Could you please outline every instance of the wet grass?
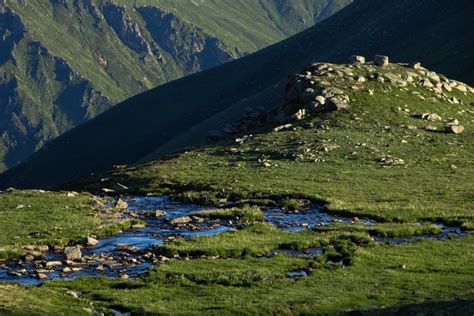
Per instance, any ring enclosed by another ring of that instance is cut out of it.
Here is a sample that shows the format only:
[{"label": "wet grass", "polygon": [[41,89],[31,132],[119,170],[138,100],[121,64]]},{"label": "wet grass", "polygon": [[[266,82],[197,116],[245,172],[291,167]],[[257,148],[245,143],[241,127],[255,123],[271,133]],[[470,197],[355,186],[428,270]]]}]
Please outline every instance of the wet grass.
[{"label": "wet grass", "polygon": [[403,224],[385,223],[373,225],[355,224],[347,224],[335,223],[330,225],[317,227],[313,229],[318,232],[342,231],[351,232],[362,232],[370,234],[371,236],[382,237],[407,237],[421,235],[433,235],[441,233],[442,229],[439,226],[427,223],[423,224]]},{"label": "wet grass", "polygon": [[[424,240],[401,246],[379,245],[367,248],[359,248],[349,267],[341,268],[313,263],[312,272],[308,277],[294,281],[285,277],[286,272],[304,269],[311,265],[311,260],[279,255],[271,258],[258,260],[253,258],[179,261],[175,260],[160,266],[144,280],[135,282],[101,279],[92,280],[84,278],[71,282],[57,282],[48,284],[45,288],[56,296],[64,292],[63,288],[72,289],[81,294],[77,303],[92,303],[98,311],[112,307],[122,311],[131,311],[138,314],[153,313],[167,314],[178,311],[184,314],[220,314],[224,313],[265,314],[338,314],[356,310],[369,313],[374,310],[380,313],[389,308],[396,312],[401,305],[433,302],[433,307],[442,310],[437,302],[449,302],[456,306],[456,300],[470,301],[474,299],[472,288],[474,277],[472,254],[473,236],[458,239],[442,241]],[[22,305],[15,305],[16,310],[43,310],[49,306],[50,300],[40,305],[37,300],[33,299]],[[9,287],[18,292],[36,297],[45,293],[34,288],[25,288],[18,286],[0,285],[2,289]],[[0,296],[0,306],[6,306],[11,296]],[[70,310],[77,310],[77,306],[71,305]],[[424,310],[435,312],[426,307],[425,303]]]},{"label": "wet grass", "polygon": [[23,254],[22,247],[26,245],[63,245],[73,241],[77,241],[89,235],[101,236],[110,235],[120,230],[129,228],[134,222],[128,220],[122,221],[119,213],[101,211],[90,206],[94,196],[87,194],[80,194],[76,196],[67,196],[66,193],[35,191],[16,191],[0,193],[0,259],[7,259]]},{"label": "wet grass", "polygon": [[250,207],[249,205],[237,208],[224,209],[220,209],[201,211],[193,214],[194,216],[206,219],[216,219],[233,220],[239,223],[250,223],[259,221],[263,221],[264,217],[264,213],[257,207]]}]

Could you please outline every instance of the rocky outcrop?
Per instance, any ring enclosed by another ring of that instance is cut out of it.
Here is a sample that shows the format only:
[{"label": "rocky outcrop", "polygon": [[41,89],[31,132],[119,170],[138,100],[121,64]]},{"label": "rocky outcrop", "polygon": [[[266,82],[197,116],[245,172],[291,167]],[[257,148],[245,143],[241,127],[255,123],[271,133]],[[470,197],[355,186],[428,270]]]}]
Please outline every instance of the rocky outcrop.
[{"label": "rocky outcrop", "polygon": [[[298,74],[293,75],[288,78],[284,93],[284,104],[276,110],[269,112],[264,107],[255,109],[248,108],[242,117],[233,123],[226,124],[221,130],[213,130],[208,133],[208,139],[212,141],[240,134],[264,124],[285,124],[273,128],[273,132],[294,128],[293,124],[315,115],[320,115],[327,112],[350,110],[350,95],[356,92],[365,93],[372,97],[377,92],[370,88],[370,84],[375,82],[383,84],[378,93],[399,89],[406,93],[410,93],[416,101],[427,100],[449,104],[458,104],[462,102],[450,93],[454,91],[466,94],[474,92],[474,88],[460,82],[453,80],[422,67],[420,63],[406,63],[390,64],[388,56],[375,55],[372,62],[366,63],[365,57],[354,55],[350,57],[351,64],[314,63],[304,69]],[[463,133],[464,128],[456,119],[446,123],[444,129],[445,133],[459,134]],[[442,117],[436,113],[413,114],[413,117],[432,122],[443,121]],[[399,163],[387,158],[382,162],[390,164]],[[437,128],[428,126],[426,130],[437,131]],[[237,143],[246,137],[236,138]]]},{"label": "rocky outcrop", "polygon": [[144,56],[151,55],[158,49],[152,46],[145,38],[138,24],[129,17],[124,7],[113,4],[107,4],[102,7],[102,11],[108,23],[113,29],[122,42],[126,44],[131,49]]},{"label": "rocky outcrop", "polygon": [[234,57],[231,52],[231,49],[217,39],[206,34],[200,29],[186,23],[174,14],[161,9],[157,7],[148,6],[138,7],[138,11],[146,22],[146,26],[157,45],[159,46],[174,59],[175,59],[180,66],[185,69],[186,73],[191,73],[207,69],[232,60]]},{"label": "rocky outcrop", "polygon": [[[4,150],[2,157],[7,166],[14,165],[44,144],[50,139],[85,121],[110,107],[112,103],[99,92],[93,88],[91,82],[74,72],[65,60],[51,55],[48,49],[37,42],[29,42],[25,40],[20,43],[24,47],[26,63],[22,72],[17,74],[37,84],[30,84],[25,92],[15,74],[12,78],[0,80],[0,148]],[[30,93],[37,91],[42,92],[37,99],[30,98]]]},{"label": "rocky outcrop", "polygon": [[14,46],[23,38],[26,31],[26,28],[22,22],[20,17],[10,11],[6,10],[4,11],[6,12],[0,13],[0,66],[4,64],[7,60],[14,59],[12,54]]}]

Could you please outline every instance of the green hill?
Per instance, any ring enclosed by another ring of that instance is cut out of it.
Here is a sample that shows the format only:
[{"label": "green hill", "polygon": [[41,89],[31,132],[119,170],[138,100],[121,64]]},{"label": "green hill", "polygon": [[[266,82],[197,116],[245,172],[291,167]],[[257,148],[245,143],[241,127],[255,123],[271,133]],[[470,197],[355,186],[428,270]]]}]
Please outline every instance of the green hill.
[{"label": "green hill", "polygon": [[262,48],[308,27],[330,15],[347,4],[351,0],[243,1],[198,1],[199,6],[186,1],[127,0],[115,1],[98,0],[60,1],[35,0],[31,1],[8,1],[0,1],[0,143],[0,170],[14,166],[50,140],[95,116],[126,98],[182,76],[210,68]]},{"label": "green hill", "polygon": [[133,163],[143,158],[154,159],[186,147],[204,143],[210,130],[222,128],[244,114],[246,108],[262,106],[266,109],[273,109],[280,104],[280,96],[289,73],[294,73],[313,61],[346,61],[351,54],[361,54],[371,56],[376,53],[388,54],[395,61],[420,61],[429,68],[444,73],[449,77],[472,82],[474,68],[471,56],[474,34],[469,31],[469,17],[473,14],[474,6],[470,1],[463,1],[463,5],[453,6],[447,1],[407,1],[357,1],[316,26],[289,39],[234,62],[175,81],[129,99],[94,119],[63,135],[44,147],[23,164],[3,174],[0,181],[3,186],[48,186],[83,177],[91,173],[111,169],[113,165]]},{"label": "green hill", "polygon": [[[116,170],[73,185],[74,189],[129,196],[167,196],[183,201],[212,205],[210,209],[179,217],[181,224],[171,230],[180,234],[144,251],[130,250],[124,253],[122,262],[111,261],[112,255],[85,257],[82,263],[73,263],[72,267],[100,263],[101,270],[112,262],[125,271],[138,259],[154,257],[152,269],[139,277],[85,277],[48,282],[37,287],[0,283],[0,311],[11,315],[90,312],[109,314],[117,311],[139,315],[158,314],[263,314],[360,315],[471,314],[474,309],[472,252],[474,220],[473,204],[474,136],[474,88],[417,65],[401,64],[375,65],[314,63],[291,76],[280,96],[280,103],[272,112],[250,111],[230,125],[241,130],[218,141],[150,163]],[[116,215],[107,221],[107,210],[93,207],[102,204],[97,197],[80,193],[9,190],[0,194],[0,213],[7,219],[2,222],[4,257],[15,258],[23,254],[27,243],[58,245],[80,239],[81,234],[111,232],[130,226],[131,222],[118,223],[117,209],[108,209]],[[180,237],[188,229],[207,229],[198,224],[214,218],[213,226],[239,223],[236,229],[212,236]],[[300,217],[299,226],[276,227],[264,222],[276,209],[281,220]],[[323,203],[322,214],[335,216],[328,222],[310,216],[314,203]],[[150,230],[135,232],[151,238],[161,238],[163,234],[153,234],[153,219],[149,218]],[[153,216],[164,213],[143,203]],[[55,271],[64,271],[70,263],[66,262]],[[171,204],[166,213],[176,213]],[[119,232],[119,240],[130,240]],[[37,235],[38,230],[49,233]]]}]

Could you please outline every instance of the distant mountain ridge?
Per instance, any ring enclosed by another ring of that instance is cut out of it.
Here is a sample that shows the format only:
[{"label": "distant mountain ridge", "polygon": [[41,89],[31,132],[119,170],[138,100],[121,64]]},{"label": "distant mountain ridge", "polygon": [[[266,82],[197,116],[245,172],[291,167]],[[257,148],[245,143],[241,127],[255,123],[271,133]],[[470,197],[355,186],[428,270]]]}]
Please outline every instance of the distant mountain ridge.
[{"label": "distant mountain ridge", "polygon": [[351,0],[308,0],[286,1],[277,0],[249,1],[222,0],[217,2],[203,1],[190,1],[122,0],[118,1],[100,0],[40,0],[24,1],[2,0],[0,7],[0,171],[15,165],[53,138],[101,113],[115,104],[131,96],[177,78],[216,66],[266,46],[306,28],[335,12]]},{"label": "distant mountain ridge", "polygon": [[54,185],[87,176],[92,173],[111,169],[113,165],[126,164],[159,158],[178,150],[204,143],[209,130],[221,128],[242,115],[247,107],[263,107],[270,110],[281,104],[280,95],[288,74],[294,73],[313,61],[345,62],[350,55],[357,54],[372,56],[377,53],[387,54],[395,61],[420,61],[429,68],[456,79],[470,83],[474,82],[474,62],[470,53],[474,48],[474,33],[470,31],[470,18],[474,13],[474,3],[464,0],[457,7],[448,1],[423,0],[419,1],[397,0],[382,1],[368,0],[356,2],[314,27],[282,42],[239,60],[166,84],[125,101],[103,114],[56,139],[19,166],[3,174],[0,178],[1,186],[37,187]]}]

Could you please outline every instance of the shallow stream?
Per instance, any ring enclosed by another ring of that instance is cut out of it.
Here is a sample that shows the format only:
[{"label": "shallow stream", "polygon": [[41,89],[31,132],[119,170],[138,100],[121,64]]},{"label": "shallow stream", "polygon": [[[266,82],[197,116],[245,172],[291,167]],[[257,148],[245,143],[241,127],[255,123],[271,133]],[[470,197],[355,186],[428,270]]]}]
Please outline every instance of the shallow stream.
[{"label": "shallow stream", "polygon": [[[116,235],[101,239],[95,247],[82,247],[82,261],[64,264],[64,254],[60,252],[48,252],[32,261],[26,261],[19,259],[13,260],[7,264],[0,267],[0,282],[14,282],[31,285],[35,285],[52,280],[71,280],[80,276],[121,278],[125,279],[133,278],[146,273],[149,268],[169,258],[157,258],[152,251],[153,246],[158,245],[177,238],[191,238],[199,236],[211,236],[239,228],[230,221],[222,220],[205,221],[198,223],[194,222],[178,226],[170,224],[171,220],[183,217],[208,208],[172,201],[164,197],[129,197],[124,200],[128,203],[128,209],[132,214],[135,210],[147,223],[146,227],[132,229]],[[298,231],[336,222],[348,224],[352,222],[352,218],[340,217],[323,212],[321,208],[313,207],[308,210],[299,212],[292,212],[281,209],[274,209],[265,211],[265,220],[281,229],[292,231]],[[444,230],[441,234],[433,235],[393,238],[376,238],[376,241],[399,244],[423,238],[446,238],[450,235],[460,236],[464,233],[458,228],[440,226]],[[288,255],[307,257],[313,257],[323,253],[322,247],[303,251],[297,251],[275,250],[270,256],[277,253],[284,253]],[[145,215],[152,214],[157,210],[163,210],[167,215],[160,217],[150,217]],[[376,224],[370,220],[361,220],[357,222],[367,225]],[[48,262],[61,262],[59,266],[46,267]]]}]

